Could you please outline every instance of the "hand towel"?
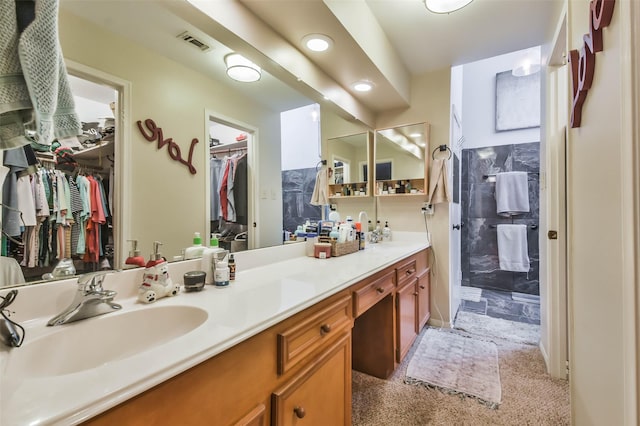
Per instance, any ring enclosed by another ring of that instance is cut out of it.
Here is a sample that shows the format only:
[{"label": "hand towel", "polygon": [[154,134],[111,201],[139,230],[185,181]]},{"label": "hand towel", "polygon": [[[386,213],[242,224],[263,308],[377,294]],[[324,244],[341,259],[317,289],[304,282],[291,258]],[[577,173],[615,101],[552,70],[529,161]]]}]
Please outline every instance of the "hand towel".
[{"label": "hand towel", "polygon": [[431,162],[430,169],[430,176],[429,187],[428,204],[447,203],[451,201],[451,195],[448,180],[447,161],[449,160],[440,159],[436,159]]},{"label": "hand towel", "polygon": [[528,272],[530,267],[530,263],[528,255],[527,226],[523,224],[502,224],[497,226],[497,235],[499,263],[501,270],[519,272]]},{"label": "hand towel", "polygon": [[35,5],[35,18],[24,30],[18,40],[18,51],[23,74],[26,82],[33,108],[34,123],[26,123],[35,128],[38,138],[37,142],[42,145],[50,145],[54,139],[82,134],[82,126],[75,112],[75,106],[58,37],[58,0],[36,0]]},{"label": "hand towel", "polygon": [[328,175],[327,168],[324,164],[317,173],[316,180],[310,203],[312,205],[325,205],[329,204],[328,199],[327,192],[328,188]]},{"label": "hand towel", "polygon": [[507,172],[496,174],[496,183],[495,194],[497,209],[497,214],[504,216],[509,216],[529,212],[528,178],[526,172]]}]

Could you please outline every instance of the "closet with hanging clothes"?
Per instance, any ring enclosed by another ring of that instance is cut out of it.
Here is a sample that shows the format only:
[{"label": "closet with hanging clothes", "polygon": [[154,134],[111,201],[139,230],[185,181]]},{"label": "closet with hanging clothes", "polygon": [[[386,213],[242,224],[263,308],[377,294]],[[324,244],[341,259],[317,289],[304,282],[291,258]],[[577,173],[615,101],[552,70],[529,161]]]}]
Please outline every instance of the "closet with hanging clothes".
[{"label": "closet with hanging clothes", "polygon": [[114,162],[116,90],[73,76],[68,77],[81,127],[76,136],[55,138],[49,147],[38,143],[36,135],[26,134],[32,140],[19,148],[2,150],[2,169],[7,173],[1,184],[2,202],[2,243],[0,247],[1,257],[14,259],[10,264],[19,266],[22,277],[0,278],[0,286],[64,277],[70,275],[114,268],[113,209],[113,186]]},{"label": "closet with hanging clothes", "polygon": [[251,135],[221,123],[212,122],[210,128],[210,210],[211,232],[220,235],[219,246],[233,252],[248,250],[248,220],[249,216],[248,189],[248,141]]}]

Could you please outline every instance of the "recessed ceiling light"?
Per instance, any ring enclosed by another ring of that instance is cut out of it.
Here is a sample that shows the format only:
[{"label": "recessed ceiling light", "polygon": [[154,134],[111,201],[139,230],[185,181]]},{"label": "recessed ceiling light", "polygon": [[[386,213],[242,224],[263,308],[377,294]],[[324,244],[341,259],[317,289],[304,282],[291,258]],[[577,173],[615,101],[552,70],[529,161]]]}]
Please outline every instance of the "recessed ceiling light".
[{"label": "recessed ceiling light", "polygon": [[322,52],[327,50],[333,45],[333,40],[329,37],[323,34],[309,34],[304,36],[302,40],[304,46],[310,50],[317,52]]},{"label": "recessed ceiling light", "polygon": [[462,8],[472,2],[474,0],[424,0],[426,8],[433,13],[444,14],[450,13],[457,10]]},{"label": "recessed ceiling light", "polygon": [[367,92],[373,89],[374,85],[371,81],[362,80],[352,84],[352,88],[357,91],[360,92]]},{"label": "recessed ceiling light", "polygon": [[411,132],[410,137],[415,138],[422,136],[422,134],[420,133],[415,132],[417,133],[412,133]]}]

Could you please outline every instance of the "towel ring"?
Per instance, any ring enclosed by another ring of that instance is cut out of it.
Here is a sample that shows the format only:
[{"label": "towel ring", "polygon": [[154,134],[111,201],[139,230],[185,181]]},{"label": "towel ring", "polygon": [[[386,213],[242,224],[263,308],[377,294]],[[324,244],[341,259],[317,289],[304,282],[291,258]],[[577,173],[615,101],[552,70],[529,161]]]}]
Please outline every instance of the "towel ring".
[{"label": "towel ring", "polygon": [[438,151],[442,152],[447,151],[448,151],[448,155],[447,160],[451,159],[452,153],[450,149],[447,145],[440,145],[432,151],[432,159],[435,160],[435,153]]},{"label": "towel ring", "polygon": [[327,164],[327,160],[321,160],[317,163],[316,167],[316,171],[319,171],[322,166]]}]

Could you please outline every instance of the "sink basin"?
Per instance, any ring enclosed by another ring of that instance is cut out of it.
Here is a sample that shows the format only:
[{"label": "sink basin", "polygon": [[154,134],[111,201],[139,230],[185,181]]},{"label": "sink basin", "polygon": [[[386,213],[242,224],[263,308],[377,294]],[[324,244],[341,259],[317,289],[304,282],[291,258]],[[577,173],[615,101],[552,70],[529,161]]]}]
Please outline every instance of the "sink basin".
[{"label": "sink basin", "polygon": [[208,314],[204,309],[187,306],[158,306],[104,315],[52,328],[48,328],[51,332],[30,341],[28,329],[23,347],[13,349],[9,354],[5,371],[11,374],[19,374],[21,378],[58,376],[75,373],[98,367],[104,364],[129,357],[138,353],[173,340],[190,332],[206,321]]}]

